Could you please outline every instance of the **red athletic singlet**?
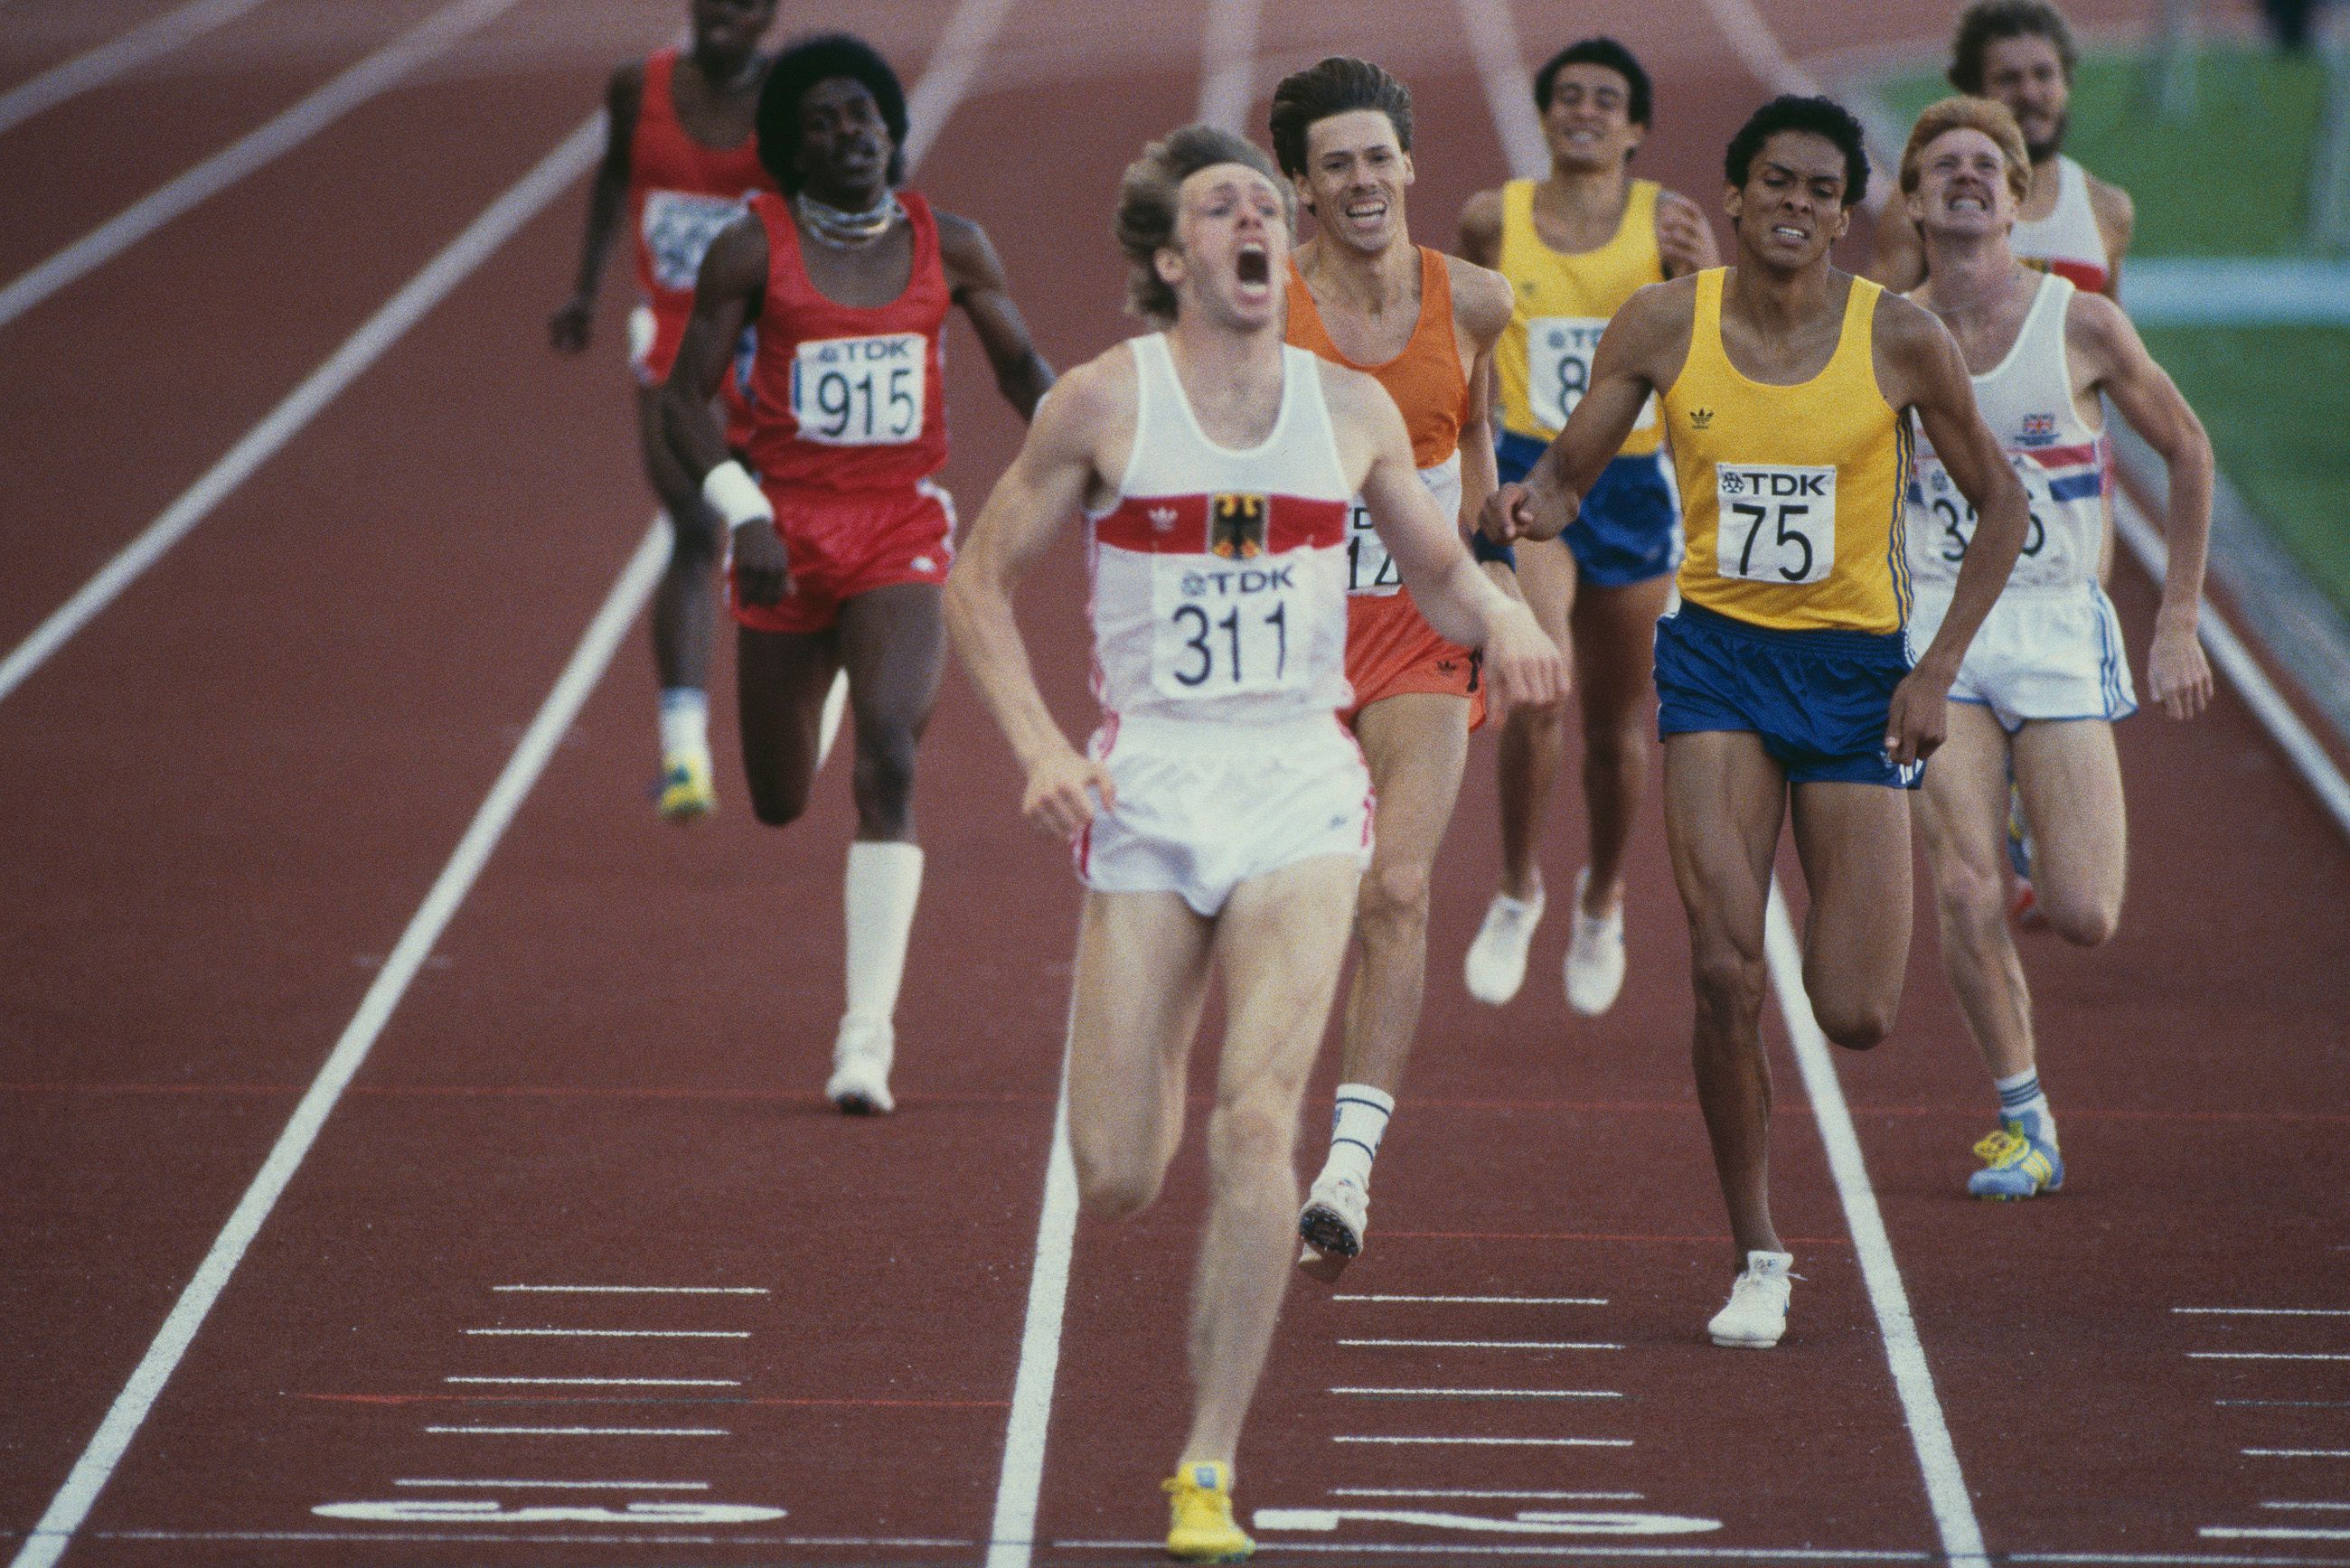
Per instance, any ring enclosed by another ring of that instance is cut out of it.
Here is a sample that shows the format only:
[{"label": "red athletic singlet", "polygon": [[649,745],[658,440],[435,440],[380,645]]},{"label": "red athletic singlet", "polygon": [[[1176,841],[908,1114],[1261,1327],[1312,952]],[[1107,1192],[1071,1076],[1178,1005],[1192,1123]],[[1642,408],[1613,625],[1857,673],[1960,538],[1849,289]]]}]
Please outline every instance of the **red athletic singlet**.
[{"label": "red athletic singlet", "polygon": [[646,369],[656,379],[665,377],[680,342],[702,256],[718,232],[740,214],[743,200],[750,192],[775,189],[757,155],[754,136],[728,150],[712,148],[692,139],[678,118],[671,87],[680,51],[665,48],[645,61],[643,93],[631,142],[629,205],[639,288],[656,317],[656,342],[646,358]]},{"label": "red athletic singlet", "polygon": [[934,217],[925,200],[913,191],[900,191],[913,247],[907,286],[896,300],[873,309],[843,306],[820,294],[808,277],[788,202],[762,193],[750,205],[765,228],[771,262],[751,380],[753,424],[748,450],[754,466],[770,485],[855,493],[910,486],[940,470],[946,459],[941,328],[950,303]]}]

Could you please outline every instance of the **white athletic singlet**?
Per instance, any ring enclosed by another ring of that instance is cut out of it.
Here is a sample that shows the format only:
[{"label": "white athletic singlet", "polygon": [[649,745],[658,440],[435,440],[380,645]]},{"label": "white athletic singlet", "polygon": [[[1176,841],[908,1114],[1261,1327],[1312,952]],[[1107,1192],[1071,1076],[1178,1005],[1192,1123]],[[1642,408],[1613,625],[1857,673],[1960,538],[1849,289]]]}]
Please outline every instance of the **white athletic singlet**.
[{"label": "white athletic singlet", "polygon": [[[2032,514],[2025,544],[2009,581],[2010,588],[2066,589],[2095,579],[2104,529],[2103,431],[2082,418],[2075,404],[2065,347],[2065,317],[2075,286],[2054,273],[2042,276],[2014,344],[1994,370],[1971,378],[1979,410],[2024,484]],[[1949,594],[1975,531],[1977,517],[1919,430],[1906,529],[1910,576],[1918,591]]]},{"label": "white athletic singlet", "polygon": [[1216,444],[1203,432],[1183,391],[1162,334],[1129,339],[1138,376],[1137,421],[1131,456],[1112,506],[1089,515],[1096,695],[1107,712],[1256,723],[1336,711],[1352,700],[1344,671],[1347,608],[1347,519],[1349,495],[1314,354],[1284,345],[1282,402],[1272,433],[1256,447],[1239,452]]},{"label": "white athletic singlet", "polygon": [[2013,255],[2030,265],[2060,275],[2087,292],[2103,292],[2111,270],[2110,259],[2089,198],[2086,174],[2070,156],[2057,155],[2059,186],[2055,203],[2046,217],[2017,221],[2011,233],[2010,243]]}]

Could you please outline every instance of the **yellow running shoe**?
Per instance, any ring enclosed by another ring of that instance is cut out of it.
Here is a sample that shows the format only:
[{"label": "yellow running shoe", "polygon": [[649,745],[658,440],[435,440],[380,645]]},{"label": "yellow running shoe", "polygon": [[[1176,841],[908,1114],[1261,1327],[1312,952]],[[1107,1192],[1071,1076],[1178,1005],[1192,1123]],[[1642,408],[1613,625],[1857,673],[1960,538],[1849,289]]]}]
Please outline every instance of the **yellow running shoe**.
[{"label": "yellow running shoe", "polygon": [[681,749],[666,753],[656,796],[657,814],[664,820],[683,825],[715,811],[717,804],[712,776],[711,758],[707,752]]},{"label": "yellow running shoe", "polygon": [[1169,1555],[1182,1562],[1228,1563],[1244,1562],[1253,1553],[1254,1543],[1234,1522],[1232,1501],[1232,1473],[1228,1464],[1209,1461],[1189,1463],[1161,1486],[1170,1497],[1171,1521],[1167,1548]]}]

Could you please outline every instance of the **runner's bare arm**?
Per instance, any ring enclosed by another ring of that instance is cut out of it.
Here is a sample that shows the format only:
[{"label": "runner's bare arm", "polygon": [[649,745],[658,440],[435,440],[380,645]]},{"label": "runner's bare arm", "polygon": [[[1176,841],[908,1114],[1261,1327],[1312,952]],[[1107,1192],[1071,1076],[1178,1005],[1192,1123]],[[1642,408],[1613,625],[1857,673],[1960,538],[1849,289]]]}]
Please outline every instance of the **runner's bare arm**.
[{"label": "runner's bare arm", "polygon": [[2147,670],[2149,694],[2177,720],[2199,714],[2210,697],[2213,680],[2197,633],[2210,535],[2214,462],[2208,433],[2170,378],[2151,358],[2124,311],[2103,296],[2075,294],[2066,321],[2068,355],[2165,462],[2168,483],[2164,528],[2168,565]]},{"label": "runner's bare arm", "polygon": [[1503,214],[1502,193],[1498,189],[1476,192],[1464,206],[1459,223],[1458,254],[1481,266],[1492,267],[1498,265]]},{"label": "runner's bare arm", "polygon": [[1892,292],[1905,294],[1919,286],[1925,276],[1925,257],[1921,234],[1901,202],[1889,202],[1877,213],[1872,264],[1868,275]]},{"label": "runner's bare arm", "polygon": [[1722,265],[1716,236],[1701,209],[1691,200],[1672,191],[1660,191],[1656,210],[1655,228],[1666,275],[1669,280]]},{"label": "runner's bare arm", "polygon": [[607,145],[590,189],[580,260],[571,297],[549,317],[548,329],[553,348],[571,355],[583,351],[590,343],[596,301],[619,229],[631,175],[631,148],[643,90],[643,66],[632,61],[615,69],[606,90]]},{"label": "runner's bare arm", "polygon": [[1116,794],[1107,768],[1076,749],[1053,718],[1041,695],[1013,611],[1011,597],[1027,570],[1044,556],[1107,468],[1099,454],[1131,442],[1137,396],[1130,355],[1122,348],[1070,371],[1039,404],[1022,450],[991,493],[951,567],[944,595],[945,619],[953,647],[1025,773],[1022,814],[1041,831],[1066,837],[1080,831]]},{"label": "runner's bare arm", "polygon": [[1421,613],[1438,632],[1458,644],[1482,649],[1493,702],[1503,711],[1522,704],[1543,708],[1557,701],[1566,689],[1563,659],[1523,602],[1503,592],[1483,574],[1464,546],[1455,520],[1445,518],[1416,472],[1409,437],[1393,400],[1374,379],[1350,369],[1324,363],[1324,386],[1342,452],[1365,472],[1357,491],[1380,539],[1395,561]]},{"label": "runner's bare arm", "polygon": [[1035,348],[1022,315],[1011,296],[1002,263],[980,224],[941,211],[937,216],[942,260],[951,298],[970,321],[993,368],[997,386],[1005,399],[1024,419],[1033,419],[1036,406],[1055,380],[1051,368]]},{"label": "runner's bare arm", "polygon": [[1486,506],[1482,524],[1488,536],[1504,544],[1521,538],[1555,538],[1575,516],[1581,498],[1618,452],[1650,395],[1670,384],[1685,357],[1694,313],[1694,284],[1684,279],[1647,286],[1635,293],[1609,321],[1594,353],[1589,386],[1563,429],[1520,483],[1502,484]]},{"label": "runner's bare arm", "polygon": [[[1498,486],[1492,417],[1495,404],[1492,349],[1512,319],[1514,292],[1505,278],[1483,266],[1448,257],[1453,289],[1456,336],[1472,349],[1466,404],[1459,437],[1462,484],[1459,523],[1464,534],[1476,528],[1485,501]],[[1523,597],[1514,573],[1505,561],[1483,562],[1487,576],[1513,597]]]},{"label": "runner's bare arm", "polygon": [[1913,408],[1927,437],[1962,496],[1978,512],[1978,526],[1952,590],[1950,604],[1937,635],[1897,689],[1888,713],[1886,752],[1892,763],[1904,765],[1922,760],[1939,745],[1946,732],[1949,691],[1969,644],[2009,578],[2028,531],[2030,516],[2026,493],[1978,410],[1962,353],[1940,322],[1926,310],[1888,293],[1877,302],[1873,337],[1877,382],[1885,397],[1905,421]]},{"label": "runner's bare arm", "polygon": [[2134,203],[2127,192],[2120,187],[2093,176],[2085,176],[2092,212],[2106,250],[2108,260],[2103,294],[2108,298],[2119,302],[2121,267],[2134,234],[2135,213]]},{"label": "runner's bare arm", "polygon": [[[736,587],[745,603],[768,606],[779,601],[788,586],[787,557],[764,499],[729,452],[723,427],[711,405],[749,321],[755,318],[764,299],[769,258],[764,229],[755,217],[745,215],[721,231],[704,254],[681,343],[660,397],[663,434],[691,480],[712,498],[712,509],[732,527]],[[722,468],[728,495],[713,495],[706,483]]]}]

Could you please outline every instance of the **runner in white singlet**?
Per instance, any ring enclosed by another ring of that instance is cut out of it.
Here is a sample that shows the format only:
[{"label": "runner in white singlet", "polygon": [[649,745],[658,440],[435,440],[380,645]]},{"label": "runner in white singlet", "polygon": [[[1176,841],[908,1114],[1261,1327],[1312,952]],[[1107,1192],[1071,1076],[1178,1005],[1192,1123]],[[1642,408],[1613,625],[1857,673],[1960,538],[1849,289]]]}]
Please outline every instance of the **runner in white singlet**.
[{"label": "runner in white singlet", "polygon": [[[1213,967],[1223,975],[1226,1027],[1207,1133],[1211,1191],[1190,1324],[1192,1421],[1171,1480],[1170,1553],[1188,1561],[1234,1561],[1252,1546],[1232,1514],[1232,1460],[1289,1276],[1299,1199],[1294,1162],[1299,1104],[1335,992],[1369,834],[1368,775],[1336,713],[1346,703],[1347,497],[1357,494],[1428,620],[1452,641],[1481,650],[1494,701],[1555,702],[1565,677],[1558,653],[1525,609],[1484,577],[1418,475],[1402,416],[1371,376],[1283,345],[1290,194],[1263,153],[1238,136],[1197,125],[1154,144],[1124,177],[1118,223],[1135,308],[1167,329],[1110,350],[1059,381],[972,529],[948,580],[948,618],[954,643],[1028,775],[1023,810],[1040,828],[1074,838],[1087,892],[1079,930],[1068,1044],[1068,1126],[1081,1200],[1111,1217],[1133,1215],[1154,1199],[1182,1134],[1188,1062]],[[1107,711],[1089,754],[1079,754],[1044,706],[1011,610],[1011,587],[1082,505],[1089,521],[1096,690]]]},{"label": "runner in white singlet", "polygon": [[[2049,926],[2078,946],[2102,943],[2117,922],[2125,881],[2124,808],[2111,724],[2137,708],[2117,619],[2096,578],[2106,476],[2100,399],[2107,398],[2168,464],[2169,572],[2147,667],[2148,694],[2180,719],[2200,711],[2211,682],[2195,632],[2209,525],[2212,456],[2199,421],[2114,304],[2019,262],[2007,242],[2027,168],[2024,139],[2006,109],[1984,99],[1951,98],[1927,109],[1912,131],[1900,170],[1907,207],[1927,239],[1928,284],[1911,297],[1940,317],[1967,358],[1981,412],[2023,482],[2033,514],[2022,552],[1951,686],[1947,737],[1914,803],[1934,879],[1945,969],[2000,1094],[2000,1128],[1976,1147],[1986,1164],[1969,1181],[1975,1196],[2015,1199],[2058,1189],[2065,1179],[2054,1118],[2039,1083],[2028,993],[2008,925],[2000,877],[2011,772],[2037,838],[2033,882]],[[1921,438],[1905,526],[1915,601],[1911,637],[1932,635],[1971,540],[1974,516]]]}]

